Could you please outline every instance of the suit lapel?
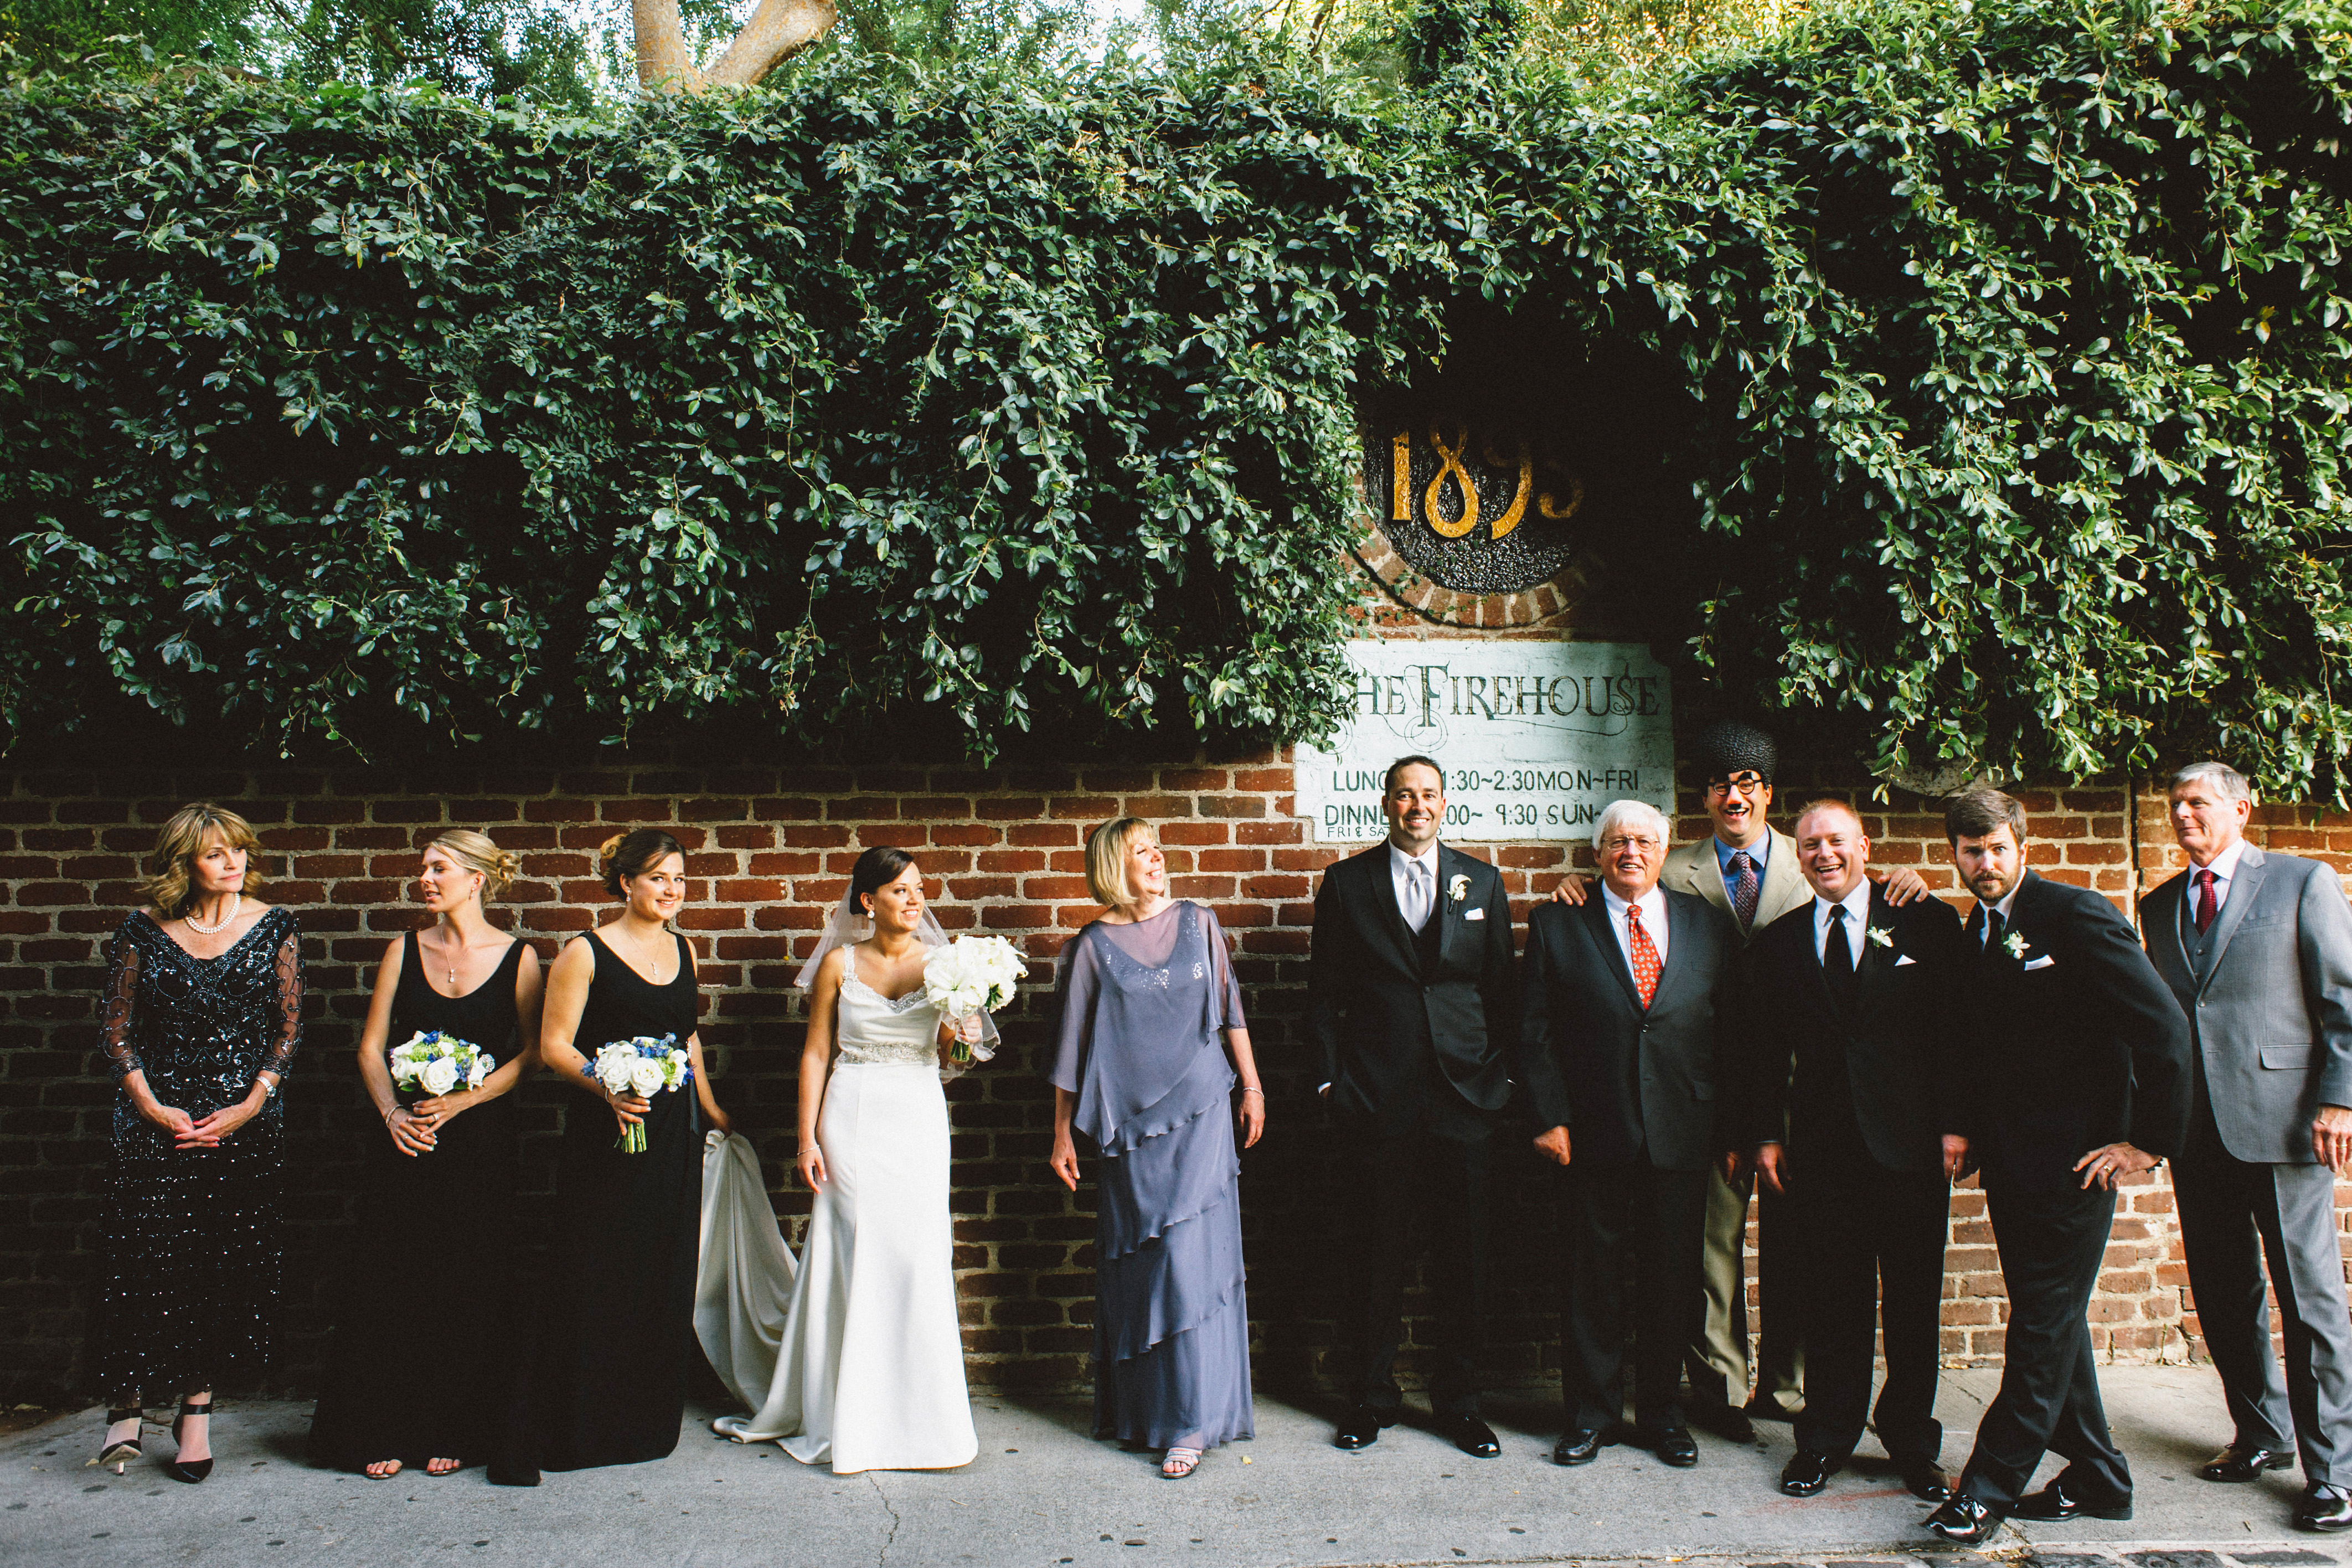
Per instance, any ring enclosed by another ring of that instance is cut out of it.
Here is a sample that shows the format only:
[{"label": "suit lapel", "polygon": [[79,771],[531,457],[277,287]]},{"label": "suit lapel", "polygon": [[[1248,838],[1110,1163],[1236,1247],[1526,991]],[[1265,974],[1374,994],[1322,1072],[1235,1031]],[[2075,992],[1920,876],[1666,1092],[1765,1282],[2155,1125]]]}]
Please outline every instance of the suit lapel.
[{"label": "suit lapel", "polygon": [[1684,890],[1696,894],[1727,913],[1732,912],[1727,892],[1724,886],[1714,837],[1711,834],[1698,847],[1684,879]]},{"label": "suit lapel", "polygon": [[1876,984],[1881,979],[1891,975],[1895,965],[1896,952],[1893,946],[1883,947],[1870,938],[1870,931],[1874,929],[1899,931],[1899,913],[1886,900],[1882,886],[1874,884],[1867,902],[1861,962],[1857,969],[1858,994]]},{"label": "suit lapel", "polygon": [[1372,922],[1387,936],[1394,960],[1406,973],[1419,976],[1421,965],[1412,930],[1406,923],[1396,893],[1389,858],[1390,846],[1384,841],[1377,849],[1358,858],[1369,884],[1360,893],[1377,910]]},{"label": "suit lapel", "polygon": [[1587,924],[1588,931],[1605,964],[1615,976],[1636,1012],[1643,1010],[1638,990],[1632,973],[1630,963],[1619,942],[1601,890],[1597,887],[1579,910]]},{"label": "suit lapel", "polygon": [[1793,839],[1773,829],[1767,837],[1770,847],[1758,900],[1757,926],[1769,925],[1775,918],[1811,898],[1810,887],[1805,884],[1796,862],[1796,847]]},{"label": "suit lapel", "polygon": [[1463,864],[1473,858],[1441,843],[1435,858],[1435,882],[1432,919],[1440,921],[1435,952],[1441,965],[1448,946],[1460,933],[1463,913],[1466,905],[1451,898],[1450,889],[1454,877],[1467,875]]},{"label": "suit lapel", "polygon": [[2234,882],[2218,916],[2211,939],[2211,958],[2202,975],[2197,977],[2197,986],[2200,994],[2219,969],[2229,944],[2259,892],[2265,876],[2265,858],[2259,848],[2248,844],[2242,852]]},{"label": "suit lapel", "polygon": [[2142,905],[2142,925],[2151,950],[2151,957],[2161,974],[2168,976],[2175,970],[2189,977],[2193,987],[2198,983],[2181,930],[2185,908],[2184,890],[2190,873],[2184,872],[2154,889]]}]

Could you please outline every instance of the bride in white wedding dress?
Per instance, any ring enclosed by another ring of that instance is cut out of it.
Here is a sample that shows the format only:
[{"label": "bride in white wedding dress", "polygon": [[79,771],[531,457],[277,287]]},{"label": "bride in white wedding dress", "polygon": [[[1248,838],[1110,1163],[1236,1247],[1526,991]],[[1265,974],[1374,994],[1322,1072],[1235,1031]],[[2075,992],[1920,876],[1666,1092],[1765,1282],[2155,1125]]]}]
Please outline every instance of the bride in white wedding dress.
[{"label": "bride in white wedding dress", "polygon": [[[811,1001],[802,1073],[798,1172],[817,1195],[766,1387],[746,1386],[762,1355],[744,1353],[759,1332],[722,1335],[712,1362],[756,1413],[716,1419],[714,1430],[743,1442],[774,1440],[803,1463],[830,1462],[835,1472],[960,1468],[976,1456],[952,1270],[949,1120],[941,1082],[955,1038],[979,1039],[982,1018],[949,1025],[925,997],[921,975],[929,943],[945,939],[924,911],[920,870],[902,850],[870,848],[856,862],[848,900],[800,980]],[[705,1290],[697,1321],[711,1346],[712,1220],[706,1197]],[[769,1316],[743,1297],[759,1260],[727,1285],[738,1320]],[[771,1291],[793,1272],[788,1257],[768,1273]],[[872,935],[848,942],[846,927],[870,920]]]}]

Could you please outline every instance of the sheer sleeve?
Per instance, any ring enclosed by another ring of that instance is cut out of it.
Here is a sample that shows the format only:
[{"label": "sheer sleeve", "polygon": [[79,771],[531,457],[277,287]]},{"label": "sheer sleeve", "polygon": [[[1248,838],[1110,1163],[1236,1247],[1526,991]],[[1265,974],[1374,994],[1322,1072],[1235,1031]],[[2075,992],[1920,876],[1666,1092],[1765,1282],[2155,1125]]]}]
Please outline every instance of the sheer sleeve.
[{"label": "sheer sleeve", "polygon": [[277,998],[276,1037],[257,1070],[273,1074],[283,1082],[300,1041],[303,993],[303,975],[299,927],[289,915],[277,950],[275,966]]},{"label": "sheer sleeve", "polygon": [[1228,941],[1213,913],[1203,907],[1201,913],[1212,963],[1211,983],[1214,994],[1213,1012],[1216,1028],[1245,1031],[1247,1025],[1237,979],[1233,964]]},{"label": "sheer sleeve", "polygon": [[1058,968],[1056,1035],[1055,1058],[1047,1079],[1055,1088],[1075,1093],[1079,1090],[1092,1037],[1092,1024],[1099,977],[1090,942],[1084,930],[1066,945]]},{"label": "sheer sleeve", "polygon": [[118,931],[113,942],[110,968],[101,1005],[101,1047],[108,1057],[112,1076],[118,1083],[133,1071],[144,1071],[144,1065],[131,1043],[131,1031],[140,973],[140,959],[137,945],[127,927]]}]

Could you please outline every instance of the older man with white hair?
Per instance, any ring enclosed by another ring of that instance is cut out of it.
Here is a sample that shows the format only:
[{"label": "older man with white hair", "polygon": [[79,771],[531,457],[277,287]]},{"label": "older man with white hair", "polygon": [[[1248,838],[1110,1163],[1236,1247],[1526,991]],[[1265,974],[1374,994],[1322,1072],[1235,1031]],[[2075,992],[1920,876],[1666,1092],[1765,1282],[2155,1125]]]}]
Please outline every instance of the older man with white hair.
[{"label": "older man with white hair", "polygon": [[[2189,1279],[2202,1335],[2221,1379],[2234,1429],[2229,1447],[2197,1471],[2207,1481],[2246,1482],[2300,1459],[2307,1489],[2295,1522],[2317,1531],[2352,1528],[2352,1321],[2348,1319],[2334,1184],[2352,1163],[2352,907],[2330,866],[2255,847],[2243,838],[2252,803],[2247,780],[2225,763],[2203,761],[2180,769],[2170,781],[2168,817],[2190,867],[2151,891],[2140,906],[2148,955],[2187,1015],[2194,1047],[2189,1131],[2173,1175]],[[2275,1293],[2284,1330],[2284,1376],[2273,1350],[2265,1285]]]},{"label": "older man with white hair", "polygon": [[1593,837],[1601,870],[1601,897],[1578,907],[1545,903],[1531,914],[1526,952],[1519,1071],[1535,1110],[1538,1150],[1559,1166],[1569,1255],[1563,1318],[1565,1431],[1553,1451],[1556,1463],[1581,1466],[1622,1435],[1626,1267],[1638,1274],[1634,1361],[1635,1426],[1626,1439],[1676,1467],[1696,1464],[1698,1452],[1676,1401],[1683,1353],[1704,1312],[1703,1234],[1710,1166],[1737,1164],[1735,1026],[1741,941],[1728,916],[1700,897],[1658,887],[1671,830],[1665,816],[1648,804],[1621,799],[1601,812]]}]

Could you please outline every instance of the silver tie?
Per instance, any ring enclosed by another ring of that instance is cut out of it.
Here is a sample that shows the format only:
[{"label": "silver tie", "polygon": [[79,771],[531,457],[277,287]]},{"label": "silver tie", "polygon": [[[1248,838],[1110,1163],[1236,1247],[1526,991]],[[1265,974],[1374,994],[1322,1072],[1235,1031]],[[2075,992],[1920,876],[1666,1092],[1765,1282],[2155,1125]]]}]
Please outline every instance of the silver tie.
[{"label": "silver tie", "polygon": [[1408,890],[1409,907],[1406,912],[1410,927],[1417,932],[1426,924],[1433,900],[1433,890],[1427,868],[1419,859],[1408,861]]}]

